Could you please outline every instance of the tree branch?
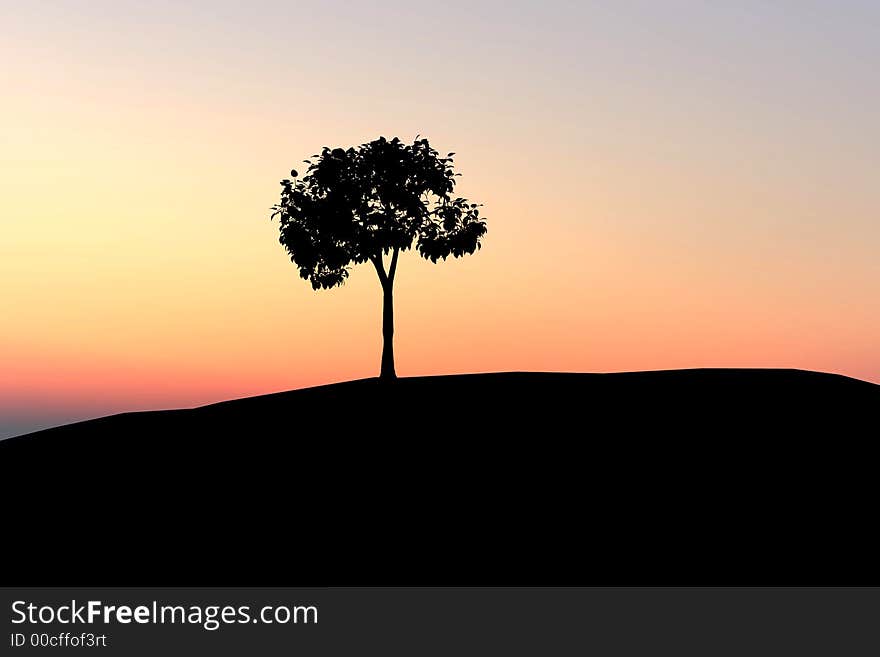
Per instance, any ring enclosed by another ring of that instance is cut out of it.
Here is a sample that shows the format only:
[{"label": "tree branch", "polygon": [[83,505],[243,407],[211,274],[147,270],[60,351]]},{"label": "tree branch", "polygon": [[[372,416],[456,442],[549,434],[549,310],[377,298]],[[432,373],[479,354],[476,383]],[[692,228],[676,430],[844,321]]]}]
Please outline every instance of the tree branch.
[{"label": "tree branch", "polygon": [[388,277],[386,274],[382,261],[381,255],[377,257],[372,257],[371,260],[375,267],[381,283],[385,287],[388,283]]},{"label": "tree branch", "polygon": [[399,252],[399,248],[394,248],[393,255],[390,264],[388,275],[388,280],[393,283],[397,267]]}]

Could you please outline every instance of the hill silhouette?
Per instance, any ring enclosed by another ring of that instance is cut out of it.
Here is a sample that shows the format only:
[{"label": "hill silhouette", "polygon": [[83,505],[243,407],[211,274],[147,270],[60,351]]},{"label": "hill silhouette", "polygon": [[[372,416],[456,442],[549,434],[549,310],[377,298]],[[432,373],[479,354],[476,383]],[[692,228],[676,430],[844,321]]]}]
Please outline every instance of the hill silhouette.
[{"label": "hill silhouette", "polygon": [[865,583],[879,579],[869,551],[872,445],[880,408],[880,386],[842,376],[803,371],[706,369],[610,374],[513,373],[361,380],[219,403],[194,409],[121,414],[0,441],[5,503],[10,507],[8,546],[16,551],[8,577],[30,575],[61,583],[177,584],[612,583]]}]

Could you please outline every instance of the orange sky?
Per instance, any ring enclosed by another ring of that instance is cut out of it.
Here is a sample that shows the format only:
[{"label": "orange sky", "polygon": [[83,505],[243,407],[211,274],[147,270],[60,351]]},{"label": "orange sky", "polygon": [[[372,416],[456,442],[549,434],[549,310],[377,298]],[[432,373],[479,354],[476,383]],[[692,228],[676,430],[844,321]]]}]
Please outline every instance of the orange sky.
[{"label": "orange sky", "polygon": [[709,366],[792,367],[838,372],[880,383],[880,160],[877,7],[857,1],[830,9],[799,2],[797,16],[756,2],[722,10],[699,3],[622,3],[615,9],[568,3],[380,3],[372,12],[331,6],[299,10],[287,3],[136,4],[64,3],[0,8],[3,101],[0,107],[0,416],[11,429],[115,411],[186,405],[377,374],[380,350],[380,289],[373,270],[360,266],[342,289],[316,293],[296,276],[267,217],[283,176],[323,145],[345,146],[384,136],[428,136],[439,151],[456,151],[461,193],[483,204],[490,228],[481,253],[434,266],[409,253],[401,261],[396,291],[397,368],[400,375],[507,370],[607,371]]}]

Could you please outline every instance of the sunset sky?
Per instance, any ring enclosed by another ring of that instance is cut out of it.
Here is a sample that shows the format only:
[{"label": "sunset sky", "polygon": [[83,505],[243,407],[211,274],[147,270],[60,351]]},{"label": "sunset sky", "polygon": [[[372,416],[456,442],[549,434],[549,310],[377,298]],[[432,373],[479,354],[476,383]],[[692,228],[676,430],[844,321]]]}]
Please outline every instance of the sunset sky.
[{"label": "sunset sky", "polygon": [[483,203],[490,231],[477,255],[434,265],[409,252],[400,262],[395,298],[397,371],[400,376],[509,370],[610,371],[700,367],[791,367],[836,372],[880,383],[880,3],[872,1],[708,2],[657,1],[233,2],[128,1],[0,2],[0,437],[111,412],[184,406],[375,375],[379,368],[381,297],[375,271],[361,265],[342,288],[316,293],[300,279],[278,241],[268,208],[278,200],[280,179],[323,145],[348,147],[384,135],[409,141],[421,133],[441,152],[455,151],[460,193]]}]

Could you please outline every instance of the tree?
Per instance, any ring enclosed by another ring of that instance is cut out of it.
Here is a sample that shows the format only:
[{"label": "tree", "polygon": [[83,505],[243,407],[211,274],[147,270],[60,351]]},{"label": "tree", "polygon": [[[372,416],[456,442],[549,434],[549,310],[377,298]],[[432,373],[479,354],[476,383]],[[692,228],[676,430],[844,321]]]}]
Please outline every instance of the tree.
[{"label": "tree", "polygon": [[292,179],[283,179],[280,203],[272,207],[272,218],[279,217],[280,240],[303,279],[310,281],[314,290],[331,288],[343,284],[352,265],[371,262],[375,267],[383,292],[383,345],[380,375],[382,379],[396,379],[393,351],[393,288],[400,252],[415,247],[422,257],[435,263],[450,256],[459,257],[476,252],[487,229],[485,221],[479,214],[479,205],[453,195],[457,175],[453,168],[453,152],[442,159],[425,138],[408,145],[395,138],[388,140],[381,138],[349,149],[323,147],[321,152],[304,161],[309,167],[301,179],[295,170],[291,171]]}]

